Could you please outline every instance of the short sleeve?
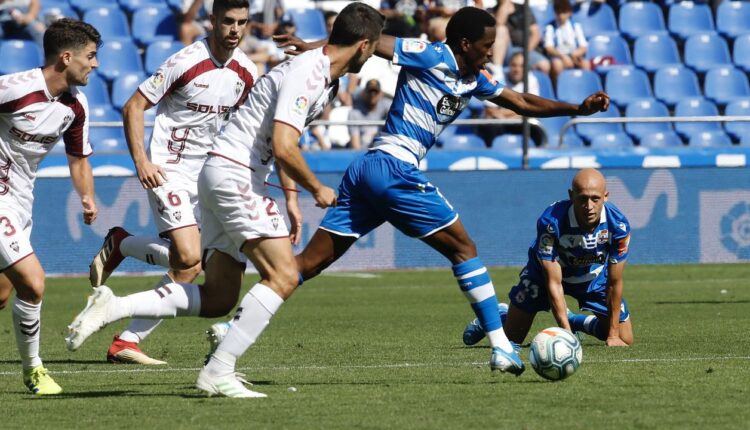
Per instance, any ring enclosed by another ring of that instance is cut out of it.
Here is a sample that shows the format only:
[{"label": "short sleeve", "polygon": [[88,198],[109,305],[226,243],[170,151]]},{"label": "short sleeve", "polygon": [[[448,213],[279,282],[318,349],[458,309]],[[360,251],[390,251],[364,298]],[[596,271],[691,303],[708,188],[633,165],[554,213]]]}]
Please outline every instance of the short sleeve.
[{"label": "short sleeve", "polygon": [[550,24],[545,26],[543,45],[546,48],[551,48],[555,47],[555,27]]},{"label": "short sleeve", "polygon": [[175,54],[164,62],[153,74],[139,85],[138,90],[152,105],[156,105],[170,90],[173,86],[186,72],[185,67],[186,61],[176,61],[176,56],[182,55],[182,51]]},{"label": "short sleeve", "polygon": [[319,62],[312,67],[297,67],[289,72],[283,79],[278,95],[278,99],[274,116],[274,121],[280,122],[293,127],[302,133],[306,124],[306,120],[311,108],[326,87],[326,83],[322,68],[323,63]]},{"label": "short sleeve", "polygon": [[626,260],[629,254],[629,246],[631,235],[631,229],[628,220],[620,213],[613,212],[607,215],[614,221],[610,225],[611,234],[612,234],[611,246],[609,252],[609,262],[612,264],[620,263]]},{"label": "short sleeve", "polygon": [[535,243],[535,252],[538,259],[548,261],[555,261],[558,257],[557,246],[559,239],[559,230],[557,224],[547,217],[541,216],[537,222],[537,237]]},{"label": "short sleeve", "polygon": [[492,99],[500,95],[504,87],[504,85],[498,81],[486,70],[482,70],[477,77],[477,85],[475,89],[471,94],[481,100],[487,100]]},{"label": "short sleeve", "polygon": [[441,43],[436,43],[432,44],[418,39],[414,39],[396,38],[395,41],[393,63],[407,68],[424,69],[429,69],[442,62],[443,53],[448,48]]},{"label": "short sleeve", "polygon": [[86,158],[91,155],[93,151],[89,138],[89,111],[86,96],[79,90],[75,96],[67,94],[60,100],[63,104],[67,105],[73,112],[74,117],[70,125],[63,134],[63,139],[66,154],[76,157]]}]

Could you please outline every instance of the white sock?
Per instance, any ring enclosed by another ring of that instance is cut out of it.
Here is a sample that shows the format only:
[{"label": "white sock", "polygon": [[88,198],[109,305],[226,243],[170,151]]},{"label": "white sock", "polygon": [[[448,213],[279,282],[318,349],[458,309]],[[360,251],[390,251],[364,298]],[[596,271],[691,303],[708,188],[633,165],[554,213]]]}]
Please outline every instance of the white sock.
[{"label": "white sock", "polygon": [[270,288],[262,284],[256,284],[245,296],[240,304],[232,324],[226,336],[219,346],[206,367],[207,371],[216,376],[222,376],[234,372],[234,365],[236,361],[248,348],[254,344],[260,335],[268,325],[272,317],[278,310],[284,301],[279,295]]},{"label": "white sock", "polygon": [[108,318],[108,324],[123,318],[133,317],[150,319],[171,318],[179,316],[198,316],[201,308],[200,290],[198,285],[185,283],[174,283],[168,275],[164,275],[156,285],[155,289],[134,294],[124,297],[116,297]]},{"label": "white sock", "polygon": [[43,364],[39,355],[39,347],[41,323],[40,316],[41,312],[41,302],[38,304],[32,304],[21,300],[15,297],[13,302],[12,317],[18,351],[21,357],[22,365],[24,370],[29,370]]},{"label": "white sock", "polygon": [[118,336],[122,340],[128,342],[138,343],[152,333],[159,325],[163,321],[160,319],[132,319],[126,329]]},{"label": "white sock", "polygon": [[491,347],[499,347],[503,350],[509,353],[513,351],[513,347],[506,335],[502,327],[500,329],[494,330],[490,332],[486,333],[490,343]]},{"label": "white sock", "polygon": [[161,266],[167,269],[170,269],[169,260],[169,250],[170,242],[164,239],[157,237],[128,236],[120,242],[120,251],[124,257],[130,256],[149,264]]}]

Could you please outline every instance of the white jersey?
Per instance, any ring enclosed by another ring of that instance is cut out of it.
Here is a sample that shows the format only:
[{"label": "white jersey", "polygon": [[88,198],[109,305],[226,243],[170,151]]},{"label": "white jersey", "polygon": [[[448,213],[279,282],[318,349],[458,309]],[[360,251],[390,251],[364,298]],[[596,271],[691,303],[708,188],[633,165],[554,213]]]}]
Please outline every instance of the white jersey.
[{"label": "white jersey", "polygon": [[258,76],[257,68],[240,49],[235,49],[230,59],[224,64],[218,62],[209,51],[208,42],[204,39],[187,46],[167,59],[154,74],[139,86],[139,92],[151,103],[158,106],[154,129],[149,149],[150,160],[168,171],[179,172],[195,183],[208,151],[212,147],[215,137],[231,115],[232,110],[244,102]]},{"label": "white jersey", "polygon": [[87,157],[93,153],[88,134],[88,105],[84,94],[75,87],[57,97],[52,97],[49,92],[41,69],[34,69],[21,72],[0,77],[0,201],[19,207],[20,212],[30,215],[33,204],[32,192],[38,166],[62,135],[67,154],[76,157]]},{"label": "white jersey", "polygon": [[270,174],[274,158],[271,144],[274,122],[281,122],[293,127],[302,133],[306,125],[321,114],[326,105],[334,98],[338,89],[338,80],[331,84],[330,71],[330,60],[321,47],[304,53],[277,66],[261,78],[252,90],[246,102],[237,110],[216,140],[211,154],[215,154],[250,168],[254,173],[253,189],[259,190]]}]

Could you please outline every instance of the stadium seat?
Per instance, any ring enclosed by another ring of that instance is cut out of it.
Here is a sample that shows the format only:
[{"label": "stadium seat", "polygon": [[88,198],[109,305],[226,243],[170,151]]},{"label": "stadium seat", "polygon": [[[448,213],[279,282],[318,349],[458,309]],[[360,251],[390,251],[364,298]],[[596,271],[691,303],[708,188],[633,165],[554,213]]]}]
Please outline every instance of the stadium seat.
[{"label": "stadium seat", "polygon": [[442,135],[438,138],[437,145],[445,150],[473,150],[488,149],[483,139],[476,135],[470,134],[453,134],[445,136]]},{"label": "stadium seat", "polygon": [[570,103],[577,104],[581,103],[584,99],[593,93],[603,90],[599,77],[595,72],[576,69],[566,69],[558,76],[557,83],[557,95],[559,100]]},{"label": "stadium seat", "polygon": [[702,96],[697,76],[692,70],[680,65],[676,66],[670,66],[659,69],[654,76],[654,87],[655,97],[665,103],[671,108],[683,99],[698,97]]},{"label": "stadium seat", "polygon": [[640,139],[639,146],[650,148],[655,147],[682,147],[684,144],[678,135],[674,131],[661,132],[645,135]]},{"label": "stadium seat", "polygon": [[612,68],[607,72],[605,82],[605,91],[609,94],[610,98],[619,108],[623,108],[636,99],[648,98],[652,97],[652,93],[650,83],[647,74],[643,71],[632,66],[620,66]]},{"label": "stadium seat", "polygon": [[750,72],[750,32],[737,37],[734,42],[733,53],[733,61],[736,66],[740,68],[746,72]]},{"label": "stadium seat", "polygon": [[552,1],[546,1],[544,2],[530,2],[529,6],[535,19],[537,23],[540,27],[542,31],[544,31],[544,27],[555,19],[555,16]]},{"label": "stadium seat", "polygon": [[743,34],[750,33],[750,4],[746,1],[733,1],[725,0],[720,3],[717,10],[716,19],[716,26],[719,33],[728,38],[734,39]]},{"label": "stadium seat", "polygon": [[599,34],[618,34],[617,22],[612,8],[606,3],[593,2],[589,2],[580,3],[573,16],[574,21],[580,23],[583,28],[585,36],[590,37]]},{"label": "stadium seat", "polygon": [[[750,122],[746,122],[725,122],[724,128],[734,141],[739,141],[746,136],[750,137]],[[725,110],[725,116],[750,116],[750,99],[746,99],[744,100],[740,100],[734,101],[728,104]]]},{"label": "stadium seat", "polygon": [[114,0],[107,1],[97,0],[69,0],[70,5],[77,11],[79,15],[84,15],[84,13],[90,9],[104,7],[111,8],[115,8],[119,9],[118,3]]},{"label": "stadium seat", "polygon": [[[561,117],[557,117],[539,118],[539,119],[545,130],[547,137],[547,146],[553,148],[560,148],[559,137],[560,130],[564,124],[572,118],[565,116]],[[575,127],[569,127],[566,132],[563,141],[563,145],[568,148],[578,148],[583,146],[583,142],[579,136],[575,132]]]},{"label": "stadium seat", "polygon": [[113,82],[112,91],[112,105],[116,110],[121,110],[124,105],[127,101],[134,93],[138,87],[146,78],[142,73],[131,73],[129,74],[123,74]]},{"label": "stadium seat", "polygon": [[166,0],[166,3],[173,12],[182,13],[183,11],[183,7],[182,0]]},{"label": "stadium seat", "polygon": [[[674,115],[678,117],[691,116],[714,116],[718,115],[718,109],[712,102],[703,98],[685,99],[676,105]],[[721,124],[718,122],[676,122],[675,129],[684,139],[689,140],[691,136],[699,133],[717,131],[721,131]]]},{"label": "stadium seat", "polygon": [[619,9],[619,27],[622,34],[627,38],[631,40],[650,34],[666,32],[666,28],[663,14],[661,9],[655,3],[645,2],[627,2]]},{"label": "stadium seat", "polygon": [[661,67],[672,66],[681,64],[679,52],[676,44],[669,34],[664,33],[660,34],[652,34],[639,37],[635,42],[633,51],[634,63],[651,74]]},{"label": "stadium seat", "polygon": [[[590,123],[588,124],[580,124],[576,125],[576,132],[587,142],[591,142],[595,137],[599,135],[623,133],[623,128],[621,123]],[[619,118],[618,110],[611,107],[607,111],[599,112],[585,118]]]},{"label": "stadium seat", "polygon": [[615,61],[615,65],[611,66],[600,66],[595,69],[600,74],[606,73],[613,67],[617,67],[617,65],[628,65],[632,64],[630,50],[625,40],[618,35],[597,35],[588,39],[588,49],[586,54],[586,58],[591,59],[601,56],[609,56],[613,57]]},{"label": "stadium seat", "polygon": [[184,47],[182,43],[178,41],[157,41],[148,45],[145,54],[145,72],[149,75],[153,74],[161,65],[169,57]]},{"label": "stadium seat", "polygon": [[67,1],[63,2],[49,2],[43,1],[40,9],[39,18],[46,21],[61,17],[67,17],[77,19],[80,17],[69,4]]},{"label": "stadium seat", "polygon": [[685,44],[684,51],[685,64],[700,73],[705,73],[710,69],[719,66],[723,66],[731,64],[731,59],[728,47],[726,41],[716,33],[707,33],[703,34],[697,34],[688,38]]},{"label": "stadium seat", "polygon": [[111,107],[109,92],[105,80],[96,73],[90,73],[87,85],[78,87],[86,96],[88,103],[91,108],[106,107]]},{"label": "stadium seat", "polygon": [[161,9],[165,9],[166,4],[164,0],[119,0],[120,7],[126,12],[132,14],[141,9],[149,7],[157,7]]},{"label": "stadium seat", "polygon": [[733,145],[732,144],[731,140],[724,131],[719,130],[717,131],[712,131],[702,132],[691,135],[688,145],[692,147],[706,147],[729,146]]},{"label": "stadium seat", "polygon": [[750,87],[746,74],[738,69],[730,66],[714,68],[708,71],[705,77],[704,88],[704,93],[705,97],[713,101],[719,106],[723,106],[737,99],[745,99],[750,97]]},{"label": "stadium seat", "polygon": [[[495,137],[492,142],[491,149],[497,150],[510,149],[518,149],[523,147],[523,135],[517,134],[503,134]],[[530,146],[533,146],[533,141],[530,141]]]},{"label": "stadium seat", "polygon": [[305,40],[318,40],[327,38],[327,34],[324,17],[321,11],[317,9],[288,9],[287,12],[296,26],[296,36],[297,36]]},{"label": "stadium seat", "polygon": [[0,75],[9,74],[43,66],[44,62],[42,48],[33,41],[8,39],[0,42],[0,58],[4,60],[0,62]]},{"label": "stadium seat", "polygon": [[633,141],[628,135],[622,132],[617,133],[612,133],[600,134],[594,137],[590,142],[590,146],[595,149],[604,149],[608,148],[619,149],[627,149],[633,147]]},{"label": "stadium seat", "polygon": [[126,41],[130,40],[130,32],[126,15],[118,8],[102,7],[88,9],[83,16],[83,20],[98,29],[103,41]]},{"label": "stadium seat", "polygon": [[147,46],[152,43],[158,41],[170,41],[175,40],[178,33],[174,15],[166,8],[146,7],[136,11],[133,15],[132,24],[133,37],[137,44],[141,46]]},{"label": "stadium seat", "polygon": [[668,22],[669,31],[681,40],[685,40],[691,36],[715,31],[712,14],[708,4],[689,1],[683,1],[673,4],[669,7]]},{"label": "stadium seat", "polygon": [[[670,117],[668,109],[663,103],[651,98],[637,100],[630,103],[627,107],[624,115],[629,118],[644,117]],[[640,142],[645,136],[657,133],[661,133],[672,132],[672,126],[670,122],[658,123],[625,123],[625,131]]]},{"label": "stadium seat", "polygon": [[548,74],[537,70],[532,70],[531,73],[533,73],[536,77],[539,84],[540,96],[546,98],[554,99],[555,97],[554,88],[551,80]]},{"label": "stadium seat", "polygon": [[127,151],[127,147],[123,127],[108,127],[98,126],[94,123],[101,122],[117,122],[122,121],[121,114],[115,110],[110,106],[98,106],[89,109],[90,121],[95,124],[90,125],[89,139],[94,149],[98,153],[105,153],[112,152]]},{"label": "stadium seat", "polygon": [[98,57],[100,65],[98,72],[106,79],[110,82],[122,75],[130,73],[141,73],[143,69],[141,63],[141,58],[135,45],[131,42],[109,41],[105,41],[98,52]]}]

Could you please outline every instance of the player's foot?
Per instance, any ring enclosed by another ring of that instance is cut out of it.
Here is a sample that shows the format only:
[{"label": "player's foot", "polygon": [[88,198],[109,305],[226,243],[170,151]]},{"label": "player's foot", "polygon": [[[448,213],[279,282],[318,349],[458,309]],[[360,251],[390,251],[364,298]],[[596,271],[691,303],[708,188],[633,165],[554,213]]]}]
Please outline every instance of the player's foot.
[{"label": "player's foot", "polygon": [[226,335],[228,331],[231,326],[231,322],[219,322],[214,324],[206,331],[207,339],[209,343],[209,350],[206,356],[204,361],[204,365],[206,365],[210,358]]},{"label": "player's foot", "polygon": [[74,351],[78,349],[87,338],[108,324],[106,320],[109,313],[109,309],[113,304],[114,295],[109,287],[103,285],[94,289],[94,293],[88,298],[87,304],[83,311],[77,315],[73,322],[68,327],[69,335],[65,338],[67,347],[70,351]]},{"label": "player's foot", "polygon": [[147,355],[139,348],[138,343],[125,341],[118,336],[115,336],[112,343],[107,352],[107,361],[116,364],[131,364],[154,365],[162,365],[167,364],[166,362],[152,358]]},{"label": "player's foot", "polygon": [[112,273],[119,265],[123,261],[124,257],[120,251],[120,244],[123,239],[131,235],[126,230],[121,227],[112,227],[104,239],[103,245],[90,264],[90,281],[93,288],[98,287],[105,283]]},{"label": "player's foot", "polygon": [[204,366],[199,375],[196,384],[196,388],[206,393],[209,397],[215,395],[223,396],[233,398],[264,398],[268,395],[247,389],[234,373],[219,377],[211,376]]},{"label": "player's foot", "polygon": [[[483,339],[486,335],[484,330],[479,322],[479,320],[475,318],[465,328],[463,335],[463,341],[465,345],[470,346],[474,345]],[[508,311],[508,305],[504,303],[499,303],[498,308],[501,319],[502,320]]]},{"label": "player's foot", "polygon": [[32,393],[39,396],[50,395],[56,395],[62,393],[62,389],[52,378],[49,374],[47,369],[40,365],[23,373],[23,377],[24,383]]},{"label": "player's foot", "polygon": [[567,314],[567,318],[571,327],[572,333],[578,338],[579,342],[584,340],[585,334],[585,333],[581,331],[573,330],[572,327],[572,319],[577,315],[574,313],[568,308],[566,311]]},{"label": "player's foot", "polygon": [[524,371],[525,367],[515,348],[511,353],[506,352],[498,347],[494,347],[492,350],[490,362],[490,367],[493,372],[496,371],[511,373],[517,376],[521,375]]}]

